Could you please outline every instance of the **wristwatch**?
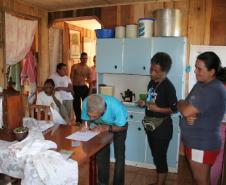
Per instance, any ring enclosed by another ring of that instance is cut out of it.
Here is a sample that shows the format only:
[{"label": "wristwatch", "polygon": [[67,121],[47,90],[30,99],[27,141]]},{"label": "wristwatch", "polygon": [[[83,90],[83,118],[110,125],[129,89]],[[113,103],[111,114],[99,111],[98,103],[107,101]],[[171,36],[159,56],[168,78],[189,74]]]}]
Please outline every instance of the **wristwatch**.
[{"label": "wristwatch", "polygon": [[108,131],[111,132],[112,132],[112,125],[109,125],[109,127]]}]

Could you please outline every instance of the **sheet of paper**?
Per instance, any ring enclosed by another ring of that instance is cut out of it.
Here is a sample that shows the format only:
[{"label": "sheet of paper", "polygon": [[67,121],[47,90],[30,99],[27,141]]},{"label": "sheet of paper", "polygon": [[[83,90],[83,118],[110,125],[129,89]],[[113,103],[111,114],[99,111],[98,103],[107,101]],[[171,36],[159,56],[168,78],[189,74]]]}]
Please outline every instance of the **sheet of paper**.
[{"label": "sheet of paper", "polygon": [[89,131],[81,132],[83,131],[78,131],[66,137],[68,139],[82,141],[87,141],[89,140],[98,134],[99,134],[99,132]]}]

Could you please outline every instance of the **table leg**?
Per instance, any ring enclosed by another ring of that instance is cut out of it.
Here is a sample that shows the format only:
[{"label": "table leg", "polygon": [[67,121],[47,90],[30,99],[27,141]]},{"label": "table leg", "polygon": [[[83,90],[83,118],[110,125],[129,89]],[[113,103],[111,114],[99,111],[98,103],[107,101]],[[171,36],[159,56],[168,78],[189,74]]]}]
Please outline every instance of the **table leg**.
[{"label": "table leg", "polygon": [[90,157],[89,172],[89,185],[96,185],[97,184],[96,173],[96,156],[95,155],[91,157]]}]

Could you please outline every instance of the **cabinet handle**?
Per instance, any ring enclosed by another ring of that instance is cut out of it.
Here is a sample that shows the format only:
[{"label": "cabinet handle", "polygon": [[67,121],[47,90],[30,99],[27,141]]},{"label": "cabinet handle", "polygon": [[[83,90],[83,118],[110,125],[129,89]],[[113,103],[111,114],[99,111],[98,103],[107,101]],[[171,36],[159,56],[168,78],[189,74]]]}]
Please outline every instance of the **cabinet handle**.
[{"label": "cabinet handle", "polygon": [[115,65],[114,68],[117,69],[117,65]]},{"label": "cabinet handle", "polygon": [[142,128],[138,127],[138,131],[142,130],[140,129]]},{"label": "cabinet handle", "polygon": [[146,70],[146,68],[147,67],[143,66],[143,70]]},{"label": "cabinet handle", "polygon": [[133,119],[133,115],[130,115],[130,118]]}]

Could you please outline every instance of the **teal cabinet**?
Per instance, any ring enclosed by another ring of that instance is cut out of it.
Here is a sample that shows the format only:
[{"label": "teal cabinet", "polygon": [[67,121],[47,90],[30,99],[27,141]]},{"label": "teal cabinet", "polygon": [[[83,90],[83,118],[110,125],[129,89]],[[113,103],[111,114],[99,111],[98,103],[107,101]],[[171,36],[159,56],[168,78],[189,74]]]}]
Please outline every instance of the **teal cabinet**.
[{"label": "teal cabinet", "polygon": [[169,79],[173,84],[176,90],[176,93],[178,100],[183,98],[184,97],[185,87],[184,89],[185,85],[185,79],[184,75],[169,75],[167,76]]},{"label": "teal cabinet", "polygon": [[[104,83],[115,87],[115,96],[120,99],[120,92],[124,92],[125,89],[132,89],[137,94],[145,92],[149,79],[150,59],[151,61],[152,56],[158,52],[166,52],[172,57],[172,68],[167,76],[175,86],[178,100],[184,97],[184,90],[186,55],[186,39],[182,37],[151,37],[153,38],[143,39],[140,38],[136,39],[97,39],[97,53],[96,57],[97,61],[98,83]],[[140,167],[151,168],[155,167],[147,139],[145,131],[141,122],[144,116],[144,109],[139,108],[136,106],[128,106],[128,125],[129,123],[126,142],[126,164]],[[177,114],[172,116],[173,122],[173,136],[168,149],[167,156],[169,167],[169,171],[173,172],[177,172],[179,151],[180,136],[179,129],[179,116]],[[111,145],[111,158],[114,162],[114,156],[113,145]],[[133,79],[136,74],[140,78]],[[141,85],[145,87],[141,89]],[[123,81],[125,83],[119,83]]]},{"label": "teal cabinet", "polygon": [[127,164],[128,163],[134,163],[132,164],[136,166],[140,163],[144,163],[145,159],[145,134],[144,129],[141,123],[142,122],[129,122],[126,143],[126,150],[125,155]]},{"label": "teal cabinet", "polygon": [[98,73],[115,73],[132,74],[145,75],[149,75],[150,64],[150,60],[152,55],[152,39],[146,39],[142,38],[144,39],[98,39],[97,42],[97,52],[96,56],[97,64],[96,68]]},{"label": "teal cabinet", "polygon": [[179,122],[180,118],[178,114],[172,117],[173,123],[173,136],[170,142],[169,148],[167,154],[167,159],[169,168],[172,168],[177,169],[178,167],[179,153],[180,137]]},{"label": "teal cabinet", "polygon": [[165,52],[169,54],[172,60],[172,65],[168,75],[180,75],[180,76],[184,74],[185,70],[186,44],[186,39],[183,37],[153,37],[152,40],[152,51],[154,56],[157,52]]},{"label": "teal cabinet", "polygon": [[124,39],[99,39],[97,40],[96,51],[96,61],[97,61],[96,65],[96,69],[98,73],[122,73],[123,71],[123,47]]},{"label": "teal cabinet", "polygon": [[124,44],[124,55],[123,72],[127,74],[134,74],[145,75],[149,75],[150,64],[150,60],[152,55],[151,49],[152,51],[152,39],[146,39],[142,38],[144,39],[125,39]]}]

